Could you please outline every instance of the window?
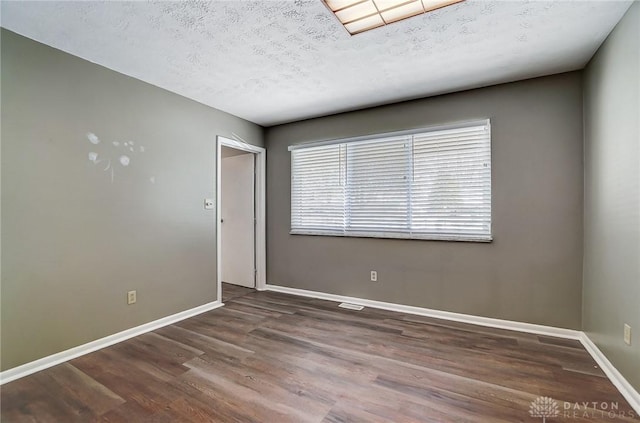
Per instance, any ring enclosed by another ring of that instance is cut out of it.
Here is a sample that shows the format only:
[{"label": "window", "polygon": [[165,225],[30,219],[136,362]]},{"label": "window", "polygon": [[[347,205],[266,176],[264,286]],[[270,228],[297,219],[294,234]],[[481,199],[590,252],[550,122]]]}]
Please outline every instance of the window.
[{"label": "window", "polygon": [[292,171],[291,192],[291,234],[297,234],[470,241],[491,241],[491,141],[489,120],[452,126],[433,128],[415,131],[291,146]]}]

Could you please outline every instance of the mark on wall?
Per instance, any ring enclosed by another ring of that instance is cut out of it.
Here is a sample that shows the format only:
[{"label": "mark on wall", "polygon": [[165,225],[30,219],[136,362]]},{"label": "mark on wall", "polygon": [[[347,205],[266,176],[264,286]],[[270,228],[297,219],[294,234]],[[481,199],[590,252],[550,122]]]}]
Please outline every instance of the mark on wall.
[{"label": "mark on wall", "polygon": [[88,133],[87,136],[88,140],[93,144],[96,145],[100,143],[100,141],[98,137],[93,133]]},{"label": "mark on wall", "polygon": [[[110,174],[111,184],[115,180],[116,169],[128,167],[132,164],[132,156],[138,154],[142,154],[146,151],[144,146],[140,145],[136,147],[136,142],[128,140],[124,142],[116,141],[112,141],[109,147],[103,147],[107,152],[99,153],[91,150],[88,154],[88,160],[96,166],[102,164],[101,170]],[[100,139],[95,133],[89,132],[86,135],[87,139],[92,145],[97,146],[101,143]],[[149,182],[155,184],[156,180],[155,176],[149,176]],[[127,154],[122,154],[124,152]]]}]

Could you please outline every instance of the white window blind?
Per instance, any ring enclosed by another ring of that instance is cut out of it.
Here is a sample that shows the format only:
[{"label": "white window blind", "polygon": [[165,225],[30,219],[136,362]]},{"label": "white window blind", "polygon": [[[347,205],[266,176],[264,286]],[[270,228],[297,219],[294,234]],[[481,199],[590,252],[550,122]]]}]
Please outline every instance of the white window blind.
[{"label": "white window blind", "polygon": [[347,181],[346,190],[345,231],[366,235],[374,232],[395,233],[405,233],[409,229],[408,224],[409,166],[411,137],[393,137],[357,143],[346,144]]},{"label": "white window blind", "polygon": [[315,144],[292,146],[291,234],[303,234],[473,241],[491,241],[491,137],[489,120],[446,127]]},{"label": "white window blind", "polygon": [[344,228],[344,207],[345,197],[344,182],[345,178],[344,169],[345,146],[340,144],[297,150],[293,153],[292,168],[291,205],[293,212],[291,218],[291,226],[297,230],[332,233],[342,233]]}]

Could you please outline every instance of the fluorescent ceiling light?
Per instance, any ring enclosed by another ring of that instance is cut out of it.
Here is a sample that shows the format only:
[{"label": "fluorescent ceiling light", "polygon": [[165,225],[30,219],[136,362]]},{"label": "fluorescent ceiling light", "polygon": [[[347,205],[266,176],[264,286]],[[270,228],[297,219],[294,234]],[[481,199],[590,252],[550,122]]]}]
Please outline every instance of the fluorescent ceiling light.
[{"label": "fluorescent ceiling light", "polygon": [[348,32],[352,35],[372,29],[394,22],[401,20],[460,2],[465,0],[322,0],[325,4],[335,15]]}]

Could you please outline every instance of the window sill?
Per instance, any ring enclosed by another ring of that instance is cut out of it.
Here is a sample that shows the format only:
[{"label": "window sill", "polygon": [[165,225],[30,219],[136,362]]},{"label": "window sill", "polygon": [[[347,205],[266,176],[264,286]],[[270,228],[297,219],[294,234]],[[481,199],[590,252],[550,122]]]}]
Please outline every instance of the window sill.
[{"label": "window sill", "polygon": [[351,232],[347,233],[324,231],[296,230],[290,230],[289,235],[295,235],[318,236],[341,237],[368,238],[383,239],[400,239],[407,240],[430,241],[465,242],[489,243],[493,242],[493,237],[477,236],[479,237],[469,236],[455,236],[451,235],[421,234],[391,233],[379,232]]}]

